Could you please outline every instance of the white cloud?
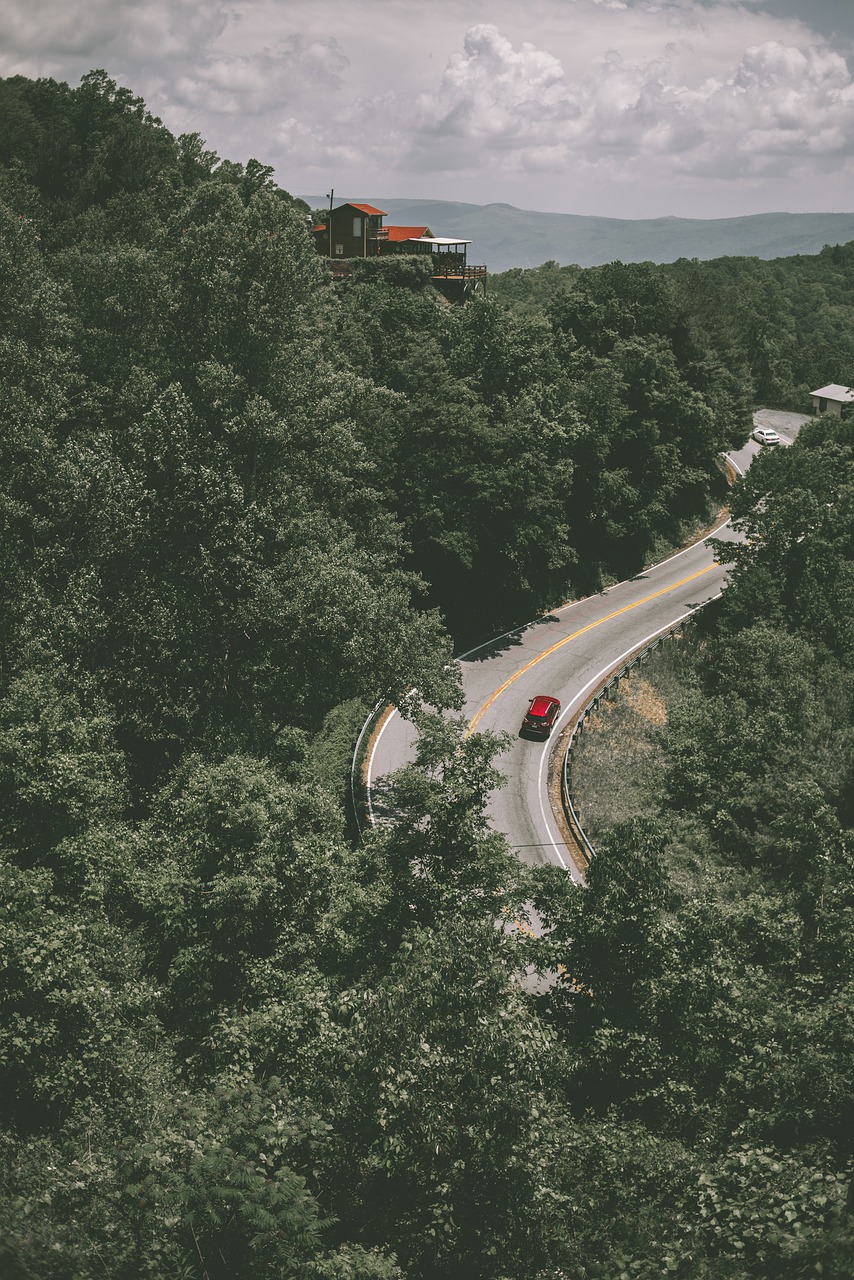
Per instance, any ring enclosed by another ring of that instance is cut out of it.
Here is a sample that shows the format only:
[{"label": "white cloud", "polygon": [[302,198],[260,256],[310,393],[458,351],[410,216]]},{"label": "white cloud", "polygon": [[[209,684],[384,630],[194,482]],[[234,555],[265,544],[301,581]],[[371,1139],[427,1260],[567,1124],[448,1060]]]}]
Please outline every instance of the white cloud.
[{"label": "white cloud", "polygon": [[831,49],[801,48],[770,41],[745,49],[735,63],[699,84],[690,84],[677,72],[668,53],[645,62],[631,61],[612,49],[598,58],[585,77],[572,81],[553,55],[526,42],[517,48],[493,26],[481,25],[467,31],[461,53],[452,56],[435,92],[419,97],[413,116],[412,162],[426,159],[449,170],[463,165],[476,155],[493,164],[525,171],[555,166],[609,167],[630,179],[642,165],[663,175],[722,174],[747,178],[778,170],[793,159],[820,163],[848,164],[854,148],[854,86],[845,59]]},{"label": "white cloud", "polygon": [[10,4],[0,7],[0,45],[4,63],[9,64],[16,60],[53,54],[70,55],[88,50],[97,42],[109,42],[119,28],[121,19],[120,8],[111,6],[108,0],[99,0],[81,12],[59,0],[37,0],[31,4]]},{"label": "white cloud", "polygon": [[267,116],[273,106],[277,111],[311,98],[318,92],[337,88],[348,62],[334,39],[313,41],[297,34],[276,50],[265,49],[249,56],[209,56],[188,74],[180,77],[166,92],[170,101],[178,106],[208,113],[235,116]]},{"label": "white cloud", "polygon": [[[807,26],[813,0],[525,0],[359,0],[153,0],[4,0],[0,5],[0,74],[51,75],[73,82],[97,65],[143,98],[174,132],[198,131],[219,154],[244,161],[250,154],[276,166],[279,179],[291,190],[324,191],[329,183],[367,195],[416,194],[571,208],[605,190],[616,213],[644,186],[675,211],[669,192],[718,186],[737,193],[777,175],[814,176],[848,171],[854,134],[851,78],[841,44],[834,51]],[[791,16],[800,3],[803,19]]]},{"label": "white cloud", "polygon": [[155,63],[165,70],[179,62],[193,61],[225,28],[229,11],[224,0],[6,0],[0,8],[0,64],[7,73],[68,75],[70,68],[88,70],[110,58],[112,71],[118,63],[136,70]]},{"label": "white cloud", "polygon": [[491,147],[502,154],[550,141],[556,131],[582,114],[577,92],[567,84],[562,66],[554,56],[525,42],[518,51],[493,25],[472,26],[465,36],[463,53],[452,56],[437,93],[423,95],[416,101],[414,124],[418,147],[423,153],[440,152],[457,142],[459,158],[464,163],[472,141],[481,147]]}]

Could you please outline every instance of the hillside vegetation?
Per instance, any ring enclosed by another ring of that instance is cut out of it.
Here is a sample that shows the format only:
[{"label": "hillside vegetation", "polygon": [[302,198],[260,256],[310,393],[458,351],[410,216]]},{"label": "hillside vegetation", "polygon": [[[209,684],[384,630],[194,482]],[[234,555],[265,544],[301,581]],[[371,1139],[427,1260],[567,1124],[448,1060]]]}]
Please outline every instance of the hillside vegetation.
[{"label": "hillside vegetation", "polygon": [[[729,369],[754,404],[811,412],[810,391],[830,383],[846,385],[854,380],[854,243],[825,247],[815,256],[796,256],[765,262],[755,258],[725,257],[711,262],[683,259],[659,269],[657,279],[668,282],[674,291],[682,319],[699,344]],[[516,314],[530,318],[546,314],[582,289],[594,296],[600,287],[607,292],[615,272],[621,274],[619,263],[586,272],[547,263],[535,271],[509,271],[490,280],[493,297]]]},{"label": "hillside vegetation", "polygon": [[[0,887],[0,1273],[18,1280],[184,1280],[551,1280],[673,1275],[704,1280],[849,1275],[848,1156],[840,1141],[852,1060],[844,978],[851,951],[845,771],[810,773],[780,812],[720,805],[743,750],[791,742],[791,720],[770,673],[796,662],[784,692],[841,756],[850,717],[851,427],[813,435],[755,474],[734,501],[756,530],[738,565],[724,636],[754,654],[755,689],[722,738],[719,689],[698,689],[673,774],[672,803],[765,867],[763,889],[731,903],[709,895],[678,899],[663,867],[667,827],[638,823],[615,831],[582,894],[560,875],[528,873],[484,817],[499,743],[435,712],[460,706],[454,646],[634,568],[693,524],[721,494],[717,451],[747,435],[749,352],[722,362],[672,279],[647,264],[581,274],[545,314],[511,313],[492,301],[451,309],[436,296],[419,260],[366,268],[338,287],[310,243],[303,206],[275,185],[264,164],[221,161],[194,134],[175,139],[129,91],[94,71],[76,89],[44,79],[0,81],[0,400]],[[419,759],[399,785],[400,824],[352,838],[342,801],[351,745],[366,709],[415,689],[406,706],[421,728]],[[495,927],[534,900],[554,929],[545,941]],[[527,965],[564,974],[535,998],[517,980]],[[790,871],[809,850],[808,884]],[[797,1006],[776,1003],[787,977]]]},{"label": "hillside vegetation", "polygon": [[[577,1098],[620,1097],[624,1108],[701,1115],[706,1088],[718,1118],[740,1116],[745,1136],[758,1124],[776,1152],[750,1150],[747,1142],[728,1171],[707,1183],[712,1200],[733,1176],[745,1188],[767,1158],[779,1162],[781,1151],[813,1150],[823,1126],[840,1163],[850,1162],[852,1123],[850,1064],[854,1047],[854,935],[851,928],[854,903],[854,563],[854,422],[826,418],[803,428],[794,447],[759,457],[733,495],[733,514],[747,541],[719,545],[721,554],[734,560],[732,581],[718,604],[705,612],[684,641],[667,648],[631,681],[575,755],[572,786],[602,854],[591,866],[588,895],[568,894],[565,910],[551,917],[555,955],[565,948],[578,984],[590,984],[587,1004],[570,992],[565,1027],[578,1055]],[[844,1275],[854,1256],[850,1240],[835,1256],[828,1239],[828,1257],[789,1268],[766,1253],[759,1275]],[[606,904],[621,932],[630,913],[635,933],[631,951],[604,920]],[[733,1207],[715,1216],[723,1238],[742,1216]],[[617,857],[634,891],[611,884]],[[664,1079],[681,1080],[679,1098],[660,1091]],[[731,1250],[755,1248],[737,1229]],[[621,822],[602,823],[608,807]]]}]

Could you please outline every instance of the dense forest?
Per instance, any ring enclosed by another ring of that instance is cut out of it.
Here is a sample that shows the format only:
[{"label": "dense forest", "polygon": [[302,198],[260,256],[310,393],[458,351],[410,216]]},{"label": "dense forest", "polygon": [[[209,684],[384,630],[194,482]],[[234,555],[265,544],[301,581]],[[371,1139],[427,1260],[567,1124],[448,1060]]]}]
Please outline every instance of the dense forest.
[{"label": "dense forest", "polygon": [[[655,269],[657,278],[670,284],[679,300],[683,317],[704,350],[711,351],[735,376],[753,404],[811,412],[810,390],[831,383],[848,384],[854,363],[854,242],[842,245],[828,245],[816,256],[799,255],[767,261],[756,258],[727,257],[706,261],[684,259]],[[580,287],[589,289],[625,270],[618,264],[587,270],[548,262],[534,270],[513,269],[491,279],[490,288],[496,298],[518,315],[534,316],[546,313],[556,300]]]},{"label": "dense forest", "polygon": [[[732,499],[750,534],[708,641],[716,656],[686,693],[668,786],[673,830],[690,825],[732,891],[681,888],[668,873],[669,820],[641,819],[610,832],[584,890],[521,866],[484,818],[498,743],[434,712],[461,705],[453,652],[470,640],[635,569],[686,534],[722,497],[719,450],[745,440],[753,398],[798,395],[803,316],[789,289],[759,275],[781,264],[685,264],[573,270],[546,294],[446,305],[416,259],[368,265],[337,286],[309,240],[305,207],[280,188],[264,163],[220,160],[195,134],[175,139],[133,94],[93,71],[76,87],[18,77],[0,82],[0,385],[0,850],[3,896],[0,1007],[0,1273],[16,1280],[307,1278],[330,1280],[586,1280],[590,1277],[848,1277],[851,1271],[850,1154],[841,1141],[851,1083],[851,746],[854,445],[851,424],[823,425],[754,470]],[[400,823],[355,838],[341,797],[353,739],[367,707],[419,689],[420,757],[399,781]],[[836,334],[834,378],[850,341],[854,259],[847,248],[812,259],[820,334]],[[496,917],[534,902],[553,928],[545,940],[496,928]],[[525,965],[568,974],[533,996],[517,979]],[[766,780],[761,763],[782,746],[791,770]],[[762,363],[762,334],[790,343]]]}]

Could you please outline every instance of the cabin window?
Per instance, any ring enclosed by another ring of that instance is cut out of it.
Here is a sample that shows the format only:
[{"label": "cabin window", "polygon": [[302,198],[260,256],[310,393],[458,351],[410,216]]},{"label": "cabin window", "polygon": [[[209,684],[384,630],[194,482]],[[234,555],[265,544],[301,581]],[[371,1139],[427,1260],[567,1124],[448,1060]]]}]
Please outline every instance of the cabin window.
[{"label": "cabin window", "polygon": [[353,234],[354,238],[360,238],[362,233],[362,221],[361,217],[353,217]]},{"label": "cabin window", "polygon": [[334,247],[335,256],[344,256],[344,247],[343,243],[336,243]]}]

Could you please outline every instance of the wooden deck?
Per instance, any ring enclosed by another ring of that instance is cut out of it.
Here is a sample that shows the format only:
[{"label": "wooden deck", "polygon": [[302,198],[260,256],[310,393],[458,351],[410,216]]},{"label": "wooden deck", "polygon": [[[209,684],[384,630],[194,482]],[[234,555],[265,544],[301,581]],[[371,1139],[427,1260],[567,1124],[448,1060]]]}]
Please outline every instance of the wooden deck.
[{"label": "wooden deck", "polygon": [[433,272],[433,278],[469,280],[478,280],[485,279],[487,275],[487,269],[485,265],[456,265],[450,264],[445,268],[437,264]]}]

